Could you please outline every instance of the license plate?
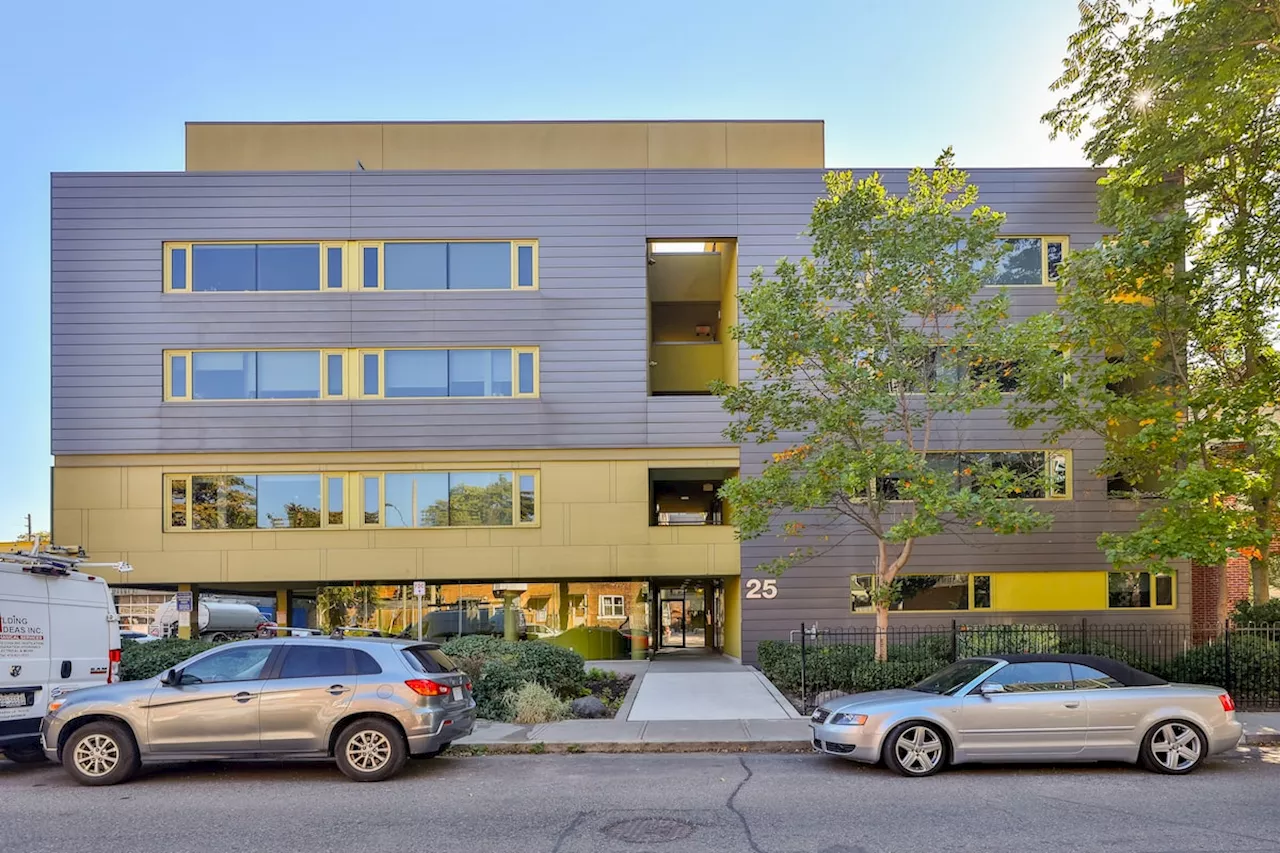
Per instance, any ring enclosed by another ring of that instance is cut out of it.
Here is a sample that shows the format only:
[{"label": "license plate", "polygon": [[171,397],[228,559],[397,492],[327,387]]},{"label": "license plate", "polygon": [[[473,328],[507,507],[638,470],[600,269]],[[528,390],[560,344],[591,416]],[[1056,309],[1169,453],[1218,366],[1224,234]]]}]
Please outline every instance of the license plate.
[{"label": "license plate", "polygon": [[27,693],[4,693],[0,695],[0,708],[5,708],[26,707],[29,703]]},{"label": "license plate", "polygon": [[451,687],[451,696],[452,700],[457,701],[461,701],[463,697],[462,687]]}]

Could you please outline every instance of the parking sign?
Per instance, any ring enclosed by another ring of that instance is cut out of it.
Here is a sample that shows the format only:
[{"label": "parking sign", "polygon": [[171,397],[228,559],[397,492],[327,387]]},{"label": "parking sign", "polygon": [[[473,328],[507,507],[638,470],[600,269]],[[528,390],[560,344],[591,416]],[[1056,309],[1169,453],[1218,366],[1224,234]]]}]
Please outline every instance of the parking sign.
[{"label": "parking sign", "polygon": [[184,592],[180,591],[176,593],[176,598],[177,612],[182,613],[192,612],[193,607],[193,597],[191,592]]},{"label": "parking sign", "polygon": [[413,587],[413,594],[417,597],[421,597],[425,596],[426,588],[425,582],[421,581],[415,581]]}]

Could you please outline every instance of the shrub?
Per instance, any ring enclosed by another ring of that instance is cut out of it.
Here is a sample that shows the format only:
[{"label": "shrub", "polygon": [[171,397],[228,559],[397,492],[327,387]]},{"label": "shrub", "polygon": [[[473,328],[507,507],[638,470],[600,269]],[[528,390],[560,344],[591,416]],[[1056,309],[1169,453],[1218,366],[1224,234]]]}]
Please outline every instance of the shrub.
[{"label": "shrub", "polygon": [[852,692],[866,692],[870,691],[905,688],[915,684],[945,665],[945,660],[922,659],[907,661],[868,661],[858,666],[852,673]]},{"label": "shrub", "polygon": [[197,640],[162,639],[144,643],[126,641],[122,644],[120,673],[121,681],[143,680],[154,677],[176,666],[191,657],[214,647],[215,644]]},{"label": "shrub", "polygon": [[757,660],[764,675],[780,690],[787,693],[798,694],[801,688],[801,658],[799,645],[777,640],[761,640],[757,647]]},{"label": "shrub", "polygon": [[1032,653],[1051,653],[1059,651],[1059,631],[1056,625],[994,625],[959,631],[957,638],[957,656],[961,658],[997,654]]},{"label": "shrub", "polygon": [[1256,605],[1247,600],[1238,601],[1232,614],[1232,620],[1238,625],[1275,625],[1280,626],[1280,598],[1272,599],[1262,605]]},{"label": "shrub", "polygon": [[508,721],[510,716],[510,710],[505,700],[508,694],[520,688],[527,680],[513,662],[504,658],[496,658],[486,662],[482,667],[478,678],[473,680],[473,691],[477,706],[477,714],[480,718],[497,721]]},{"label": "shrub", "polygon": [[482,634],[462,636],[449,640],[441,645],[441,650],[450,657],[459,658],[465,657],[490,659],[501,655],[509,644],[500,637]]},{"label": "shrub", "polygon": [[[1280,644],[1264,637],[1234,634],[1230,639],[1231,688],[1242,694],[1268,696],[1280,680]],[[1173,680],[1227,688],[1227,663],[1226,644],[1219,638],[1187,652],[1170,663],[1167,676]]]},{"label": "shrub", "polygon": [[504,696],[504,703],[507,707],[510,720],[518,724],[535,724],[552,722],[569,718],[569,704],[543,685],[532,682],[525,682],[514,690],[507,692]]},{"label": "shrub", "polygon": [[583,657],[573,650],[538,641],[507,643],[505,652],[509,654],[517,668],[521,671],[525,680],[536,682],[546,687],[561,698],[573,698],[578,696],[586,680]]}]

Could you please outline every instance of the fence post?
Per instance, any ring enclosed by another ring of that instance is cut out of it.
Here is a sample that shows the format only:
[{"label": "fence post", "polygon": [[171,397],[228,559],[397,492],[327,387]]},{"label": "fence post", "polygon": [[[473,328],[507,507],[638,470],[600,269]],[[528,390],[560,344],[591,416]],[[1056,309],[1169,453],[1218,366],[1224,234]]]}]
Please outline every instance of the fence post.
[{"label": "fence post", "polygon": [[1081,650],[1085,653],[1089,653],[1088,634],[1088,622],[1087,617],[1081,617]]},{"label": "fence post", "polygon": [[800,652],[801,656],[800,667],[800,685],[801,689],[800,694],[802,710],[807,713],[808,709],[808,696],[806,686],[806,632],[805,625],[802,621],[800,632]]},{"label": "fence post", "polygon": [[1224,621],[1224,663],[1225,669],[1224,680],[1225,682],[1224,687],[1228,693],[1234,693],[1232,666],[1232,654],[1231,643],[1232,625],[1230,619]]},{"label": "fence post", "polygon": [[951,662],[956,662],[958,655],[958,635],[957,622],[954,618],[951,622],[951,637],[950,658]]}]

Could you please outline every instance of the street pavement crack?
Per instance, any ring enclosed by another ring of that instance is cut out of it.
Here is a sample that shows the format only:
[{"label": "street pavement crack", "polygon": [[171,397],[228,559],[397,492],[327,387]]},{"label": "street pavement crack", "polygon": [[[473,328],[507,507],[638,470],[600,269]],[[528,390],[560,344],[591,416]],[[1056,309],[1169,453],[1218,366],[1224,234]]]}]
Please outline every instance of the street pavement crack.
[{"label": "street pavement crack", "polygon": [[745,773],[745,778],[733,789],[726,802],[726,806],[741,822],[750,849],[756,853],[766,853],[757,844],[753,837],[750,825],[745,815],[739,810],[734,801],[737,796],[753,776],[753,772],[743,757],[739,756],[738,761]]},{"label": "street pavement crack", "polygon": [[557,853],[563,849],[565,843],[577,829],[579,825],[588,812],[578,812],[562,831],[558,837],[551,853]]}]

